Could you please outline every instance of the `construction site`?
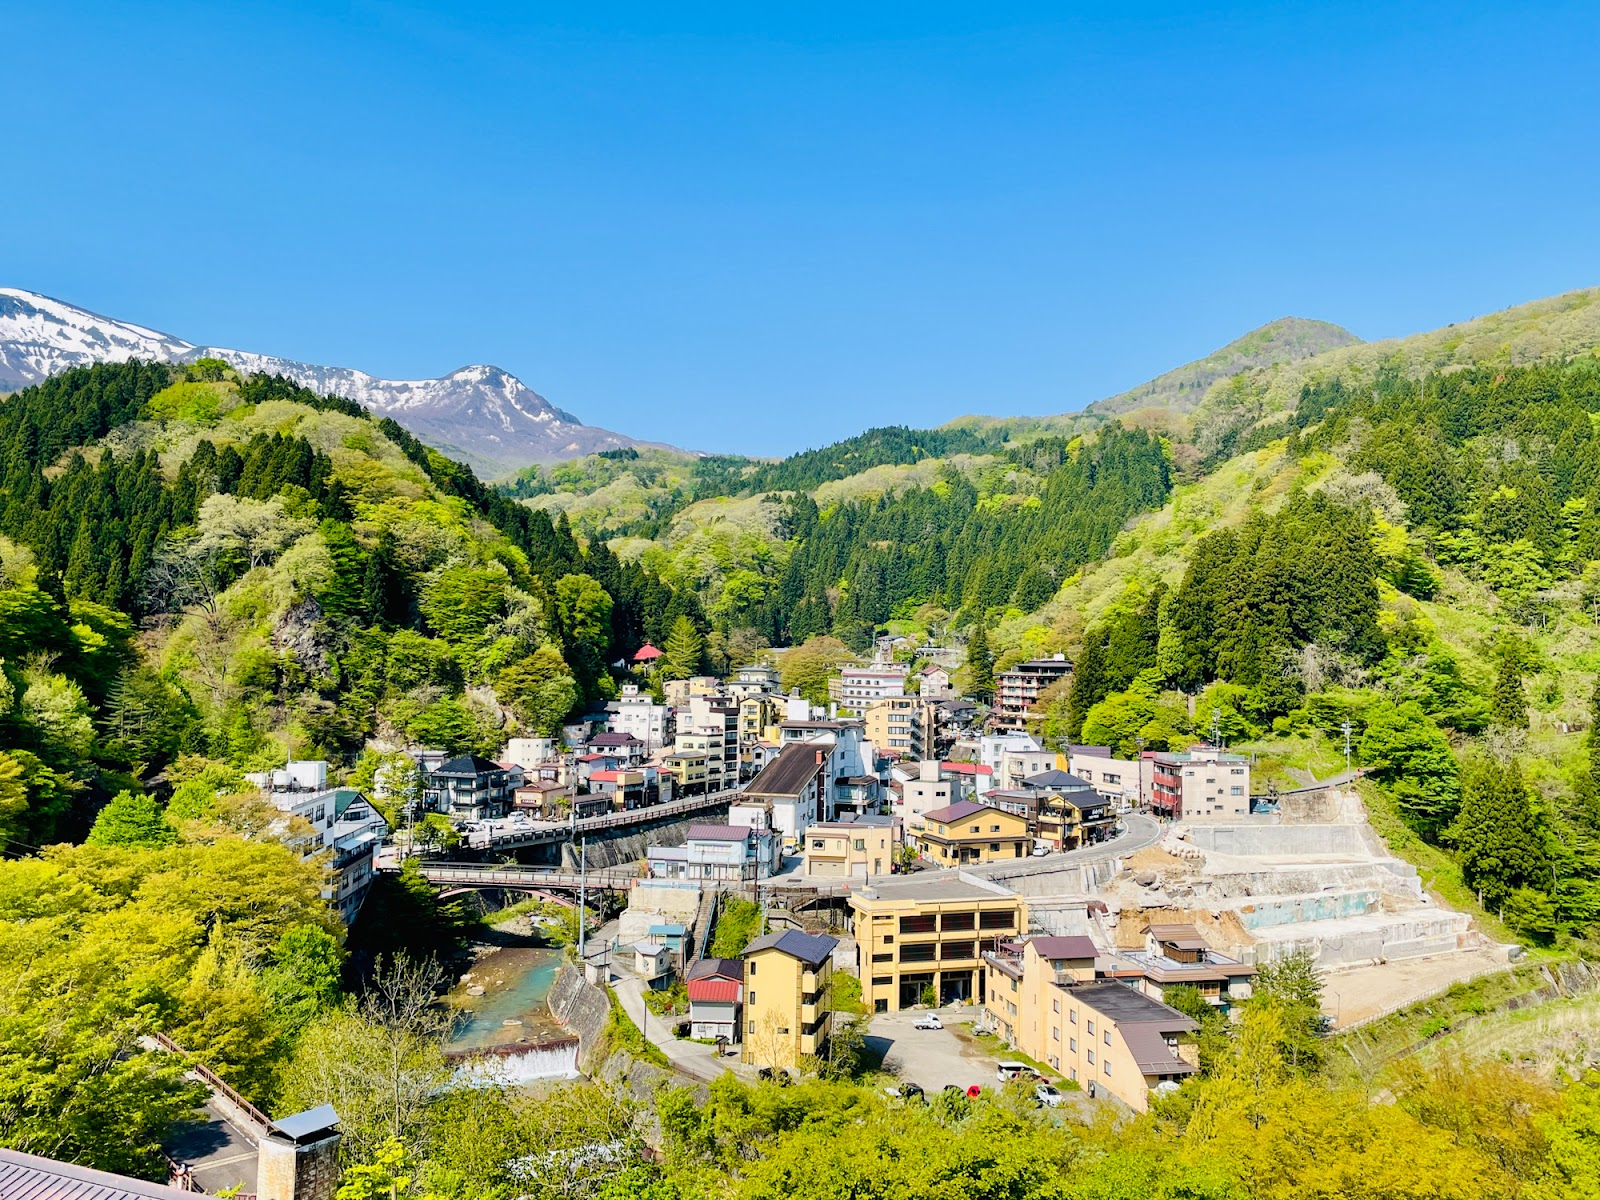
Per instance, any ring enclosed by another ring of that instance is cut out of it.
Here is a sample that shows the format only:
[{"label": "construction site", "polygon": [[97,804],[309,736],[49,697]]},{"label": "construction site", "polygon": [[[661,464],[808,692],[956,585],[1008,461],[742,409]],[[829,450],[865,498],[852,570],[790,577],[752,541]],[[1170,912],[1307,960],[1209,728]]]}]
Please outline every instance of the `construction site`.
[{"label": "construction site", "polygon": [[1256,814],[1239,823],[1166,824],[1154,843],[1124,855],[1054,867],[1047,863],[999,864],[971,869],[971,873],[1028,897],[1031,924],[1054,935],[1087,934],[1112,951],[1140,949],[1152,924],[1192,923],[1213,951],[1257,967],[1296,952],[1308,952],[1324,975],[1329,1019],[1339,1029],[1359,1024],[1457,981],[1503,967],[1513,949],[1493,943],[1474,927],[1472,920],[1428,895],[1414,866],[1392,855],[1372,829],[1356,792],[1329,787],[1286,798],[1279,812]]}]

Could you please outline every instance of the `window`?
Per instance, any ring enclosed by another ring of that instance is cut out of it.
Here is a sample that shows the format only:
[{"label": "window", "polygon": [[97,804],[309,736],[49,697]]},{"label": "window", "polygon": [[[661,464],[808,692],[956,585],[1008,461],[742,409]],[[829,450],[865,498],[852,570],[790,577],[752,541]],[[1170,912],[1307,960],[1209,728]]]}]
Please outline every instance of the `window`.
[{"label": "window", "polygon": [[1230,795],[1235,796],[1243,796],[1244,790],[1242,786],[1235,785],[1235,786],[1230,787]]},{"label": "window", "polygon": [[1102,781],[1109,784],[1120,784],[1120,775],[1107,772],[1102,774]]},{"label": "window", "polygon": [[1052,1026],[1051,1032],[1052,1040],[1059,1042],[1060,1038],[1060,1032],[1059,1027]]},{"label": "window", "polygon": [[969,931],[974,929],[976,917],[973,912],[947,912],[941,915],[940,923],[942,931]]},{"label": "window", "polygon": [[1069,1011],[1069,1022],[1076,1025],[1078,1019],[1078,1015],[1075,1009]]},{"label": "window", "polygon": [[753,990],[749,992],[748,997],[749,1004],[754,1007],[756,1003],[756,995]]},{"label": "window", "polygon": [[865,839],[854,839],[853,844],[854,851],[865,851],[866,847]]},{"label": "window", "polygon": [[1060,1005],[1059,998],[1052,999],[1052,1011],[1056,1013],[1060,1013]]},{"label": "window", "polygon": [[998,824],[994,824],[990,826],[990,832],[995,833],[999,833],[1002,827]]},{"label": "window", "polygon": [[899,921],[899,933],[927,933],[936,932],[937,926],[937,918],[935,914],[920,914],[908,916],[902,916]]},{"label": "window", "polygon": [[751,960],[748,964],[748,974],[752,976],[757,972],[757,961]]},{"label": "window", "polygon": [[989,848],[991,852],[998,852],[999,848],[999,842],[989,842]]},{"label": "window", "polygon": [[1111,1030],[1108,1029],[1104,1031],[1103,1038],[1104,1044],[1108,1046],[1112,1044],[1112,1035]]},{"label": "window", "polygon": [[1075,1067],[1069,1071],[1069,1078],[1075,1083],[1078,1079],[1078,1073]]},{"label": "window", "polygon": [[1111,1060],[1102,1059],[1102,1070],[1104,1075],[1108,1076],[1112,1073],[1111,1068]]},{"label": "window", "polygon": [[1091,1019],[1087,1021],[1087,1032],[1090,1037],[1094,1036],[1096,1032],[1096,1028],[1094,1020]]},{"label": "window", "polygon": [[1087,1063],[1091,1066],[1095,1065],[1095,1052],[1092,1048],[1087,1051]]},{"label": "window", "polygon": [[872,976],[872,984],[875,986],[887,986],[891,985],[893,981],[892,976]]},{"label": "window", "polygon": [[813,839],[811,844],[813,850],[823,850],[825,847],[825,841],[822,839]]},{"label": "window", "polygon": [[748,1033],[752,1035],[756,1033],[756,1022],[752,1019],[748,1024]]},{"label": "window", "polygon": [[997,929],[1006,929],[1014,927],[1016,923],[1016,915],[1015,910],[1004,910],[1000,911],[986,911],[980,914],[979,921],[979,927],[986,930]]},{"label": "window", "polygon": [[893,944],[895,939],[893,934],[889,935],[882,936],[882,943],[886,945]]},{"label": "window", "polygon": [[940,952],[940,958],[951,960],[963,960],[975,958],[974,946],[973,942],[946,942],[941,945]]},{"label": "window", "polygon": [[937,948],[937,943],[924,943],[920,944],[902,944],[899,948],[899,961],[903,963],[914,962],[930,962],[934,960]]},{"label": "window", "polygon": [[981,827],[978,825],[974,825],[970,827],[970,832],[975,834],[981,832]]},{"label": "window", "polygon": [[1072,1053],[1076,1054],[1078,1049],[1077,1038],[1069,1038],[1069,1048]]},{"label": "window", "polygon": [[893,962],[895,956],[891,953],[881,953],[873,955],[871,961],[875,963]]}]

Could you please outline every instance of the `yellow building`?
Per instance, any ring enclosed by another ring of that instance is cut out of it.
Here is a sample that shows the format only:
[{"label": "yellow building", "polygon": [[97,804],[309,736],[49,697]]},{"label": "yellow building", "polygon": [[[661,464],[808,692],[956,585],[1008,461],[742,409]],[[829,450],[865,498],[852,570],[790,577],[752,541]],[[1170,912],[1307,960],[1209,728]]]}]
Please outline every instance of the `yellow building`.
[{"label": "yellow building", "polygon": [[708,756],[704,751],[673,751],[662,758],[661,774],[672,777],[674,797],[705,794],[708,777]]},{"label": "yellow building", "polygon": [[872,876],[890,874],[897,846],[893,818],[865,816],[849,821],[817,823],[807,828],[802,839],[804,873],[815,877],[865,880]]},{"label": "yellow building", "polygon": [[744,964],[744,1004],[741,1059],[745,1063],[778,1069],[796,1068],[803,1056],[823,1054],[830,1032],[830,986],[835,938],[789,930],[765,935],[751,942],[741,956]]},{"label": "yellow building", "polygon": [[939,1005],[982,1002],[986,991],[982,952],[1021,934],[1026,928],[1026,904],[1019,896],[960,880],[954,872],[931,872],[913,876],[878,879],[850,895],[863,1000],[873,1012],[897,1011],[922,1003],[929,990]]},{"label": "yellow building", "polygon": [[1015,1049],[1057,1071],[1092,1094],[1106,1090],[1137,1111],[1145,1111],[1151,1089],[1180,1082],[1197,1069],[1196,1021],[1120,982],[1095,981],[1095,946],[1087,937],[1036,937],[1007,943],[985,954],[986,983],[985,1024]]},{"label": "yellow building", "polygon": [[924,814],[918,850],[941,868],[1031,856],[1034,844],[1027,818],[974,802],[964,801]]},{"label": "yellow building", "polygon": [[878,751],[909,761],[919,761],[931,754],[934,747],[936,706],[929,701],[913,696],[892,696],[869,701],[864,708],[865,736]]}]

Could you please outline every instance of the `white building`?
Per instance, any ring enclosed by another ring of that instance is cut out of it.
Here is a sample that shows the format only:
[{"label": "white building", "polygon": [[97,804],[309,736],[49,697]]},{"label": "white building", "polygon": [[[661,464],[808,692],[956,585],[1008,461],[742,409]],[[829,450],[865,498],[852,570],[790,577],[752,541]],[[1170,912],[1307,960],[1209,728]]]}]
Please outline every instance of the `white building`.
[{"label": "white building", "polygon": [[1250,764],[1246,757],[1207,746],[1197,746],[1188,751],[1159,753],[1154,756],[1151,804],[1152,811],[1186,822],[1218,821],[1227,822],[1247,819],[1250,812]]},{"label": "white building", "polygon": [[1073,746],[1068,749],[1069,773],[1088,782],[1101,794],[1115,803],[1119,812],[1144,807],[1148,802],[1153,779],[1153,758],[1134,760],[1115,758],[1109,747]]},{"label": "white building", "polygon": [[866,668],[844,668],[839,676],[828,681],[829,699],[848,712],[861,713],[872,700],[905,696],[906,666],[884,664]]},{"label": "white building", "polygon": [[657,704],[649,693],[641,693],[637,685],[625,685],[619,698],[608,704],[607,729],[612,732],[630,734],[644,744],[648,754],[669,745],[672,735],[672,710],[667,704]]}]

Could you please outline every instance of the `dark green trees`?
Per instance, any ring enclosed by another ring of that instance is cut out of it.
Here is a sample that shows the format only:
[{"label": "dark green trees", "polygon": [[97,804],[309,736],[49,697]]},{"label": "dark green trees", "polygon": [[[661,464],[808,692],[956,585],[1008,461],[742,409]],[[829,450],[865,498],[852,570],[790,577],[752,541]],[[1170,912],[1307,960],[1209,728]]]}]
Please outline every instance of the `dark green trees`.
[{"label": "dark green trees", "polygon": [[1516,761],[1503,763],[1487,757],[1469,761],[1462,770],[1460,810],[1446,835],[1456,847],[1466,883],[1480,893],[1484,905],[1493,911],[1505,903],[1519,887],[1547,887],[1549,869],[1543,834]]}]

